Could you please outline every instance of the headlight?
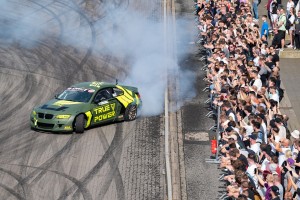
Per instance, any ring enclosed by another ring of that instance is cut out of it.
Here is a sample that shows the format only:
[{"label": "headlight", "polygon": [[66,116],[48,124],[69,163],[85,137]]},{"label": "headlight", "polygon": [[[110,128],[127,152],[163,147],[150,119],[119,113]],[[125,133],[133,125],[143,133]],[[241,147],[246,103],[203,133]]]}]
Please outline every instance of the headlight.
[{"label": "headlight", "polygon": [[59,119],[68,119],[72,116],[70,115],[57,115],[56,118]]},{"label": "headlight", "polygon": [[36,116],[37,113],[33,110],[32,113],[33,116]]}]

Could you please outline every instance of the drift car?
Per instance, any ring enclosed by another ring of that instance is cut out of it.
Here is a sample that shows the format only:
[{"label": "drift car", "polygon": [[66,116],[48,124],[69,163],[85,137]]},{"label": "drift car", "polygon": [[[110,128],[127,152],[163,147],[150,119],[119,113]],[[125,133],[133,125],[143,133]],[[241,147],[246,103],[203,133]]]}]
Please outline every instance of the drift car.
[{"label": "drift car", "polygon": [[65,132],[74,131],[77,133],[83,133],[86,128],[110,122],[119,121],[131,121],[136,119],[138,110],[142,107],[142,102],[137,87],[124,86],[116,84],[112,84],[103,82],[84,82],[72,86],[68,88],[60,94],[55,96],[55,99],[50,100],[46,104],[34,108],[31,114],[30,119],[31,129],[46,131]]}]

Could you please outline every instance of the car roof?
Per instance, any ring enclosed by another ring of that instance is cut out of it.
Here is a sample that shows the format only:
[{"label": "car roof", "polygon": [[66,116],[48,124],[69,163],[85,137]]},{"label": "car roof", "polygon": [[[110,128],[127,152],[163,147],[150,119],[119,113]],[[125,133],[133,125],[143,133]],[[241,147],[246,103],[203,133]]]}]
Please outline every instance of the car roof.
[{"label": "car roof", "polygon": [[110,87],[115,87],[115,84],[108,83],[106,82],[101,82],[96,81],[92,82],[84,82],[78,83],[74,85],[70,86],[73,87],[83,88],[90,89],[98,90],[100,89]]}]

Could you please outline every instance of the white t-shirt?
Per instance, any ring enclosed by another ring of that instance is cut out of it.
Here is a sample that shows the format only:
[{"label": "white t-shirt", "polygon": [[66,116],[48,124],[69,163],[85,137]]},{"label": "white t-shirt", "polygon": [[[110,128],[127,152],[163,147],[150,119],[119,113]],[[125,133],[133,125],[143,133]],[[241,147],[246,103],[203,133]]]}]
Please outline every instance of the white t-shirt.
[{"label": "white t-shirt", "polygon": [[287,159],[285,155],[286,151],[291,150],[290,147],[285,148],[285,147],[280,148],[282,149],[282,152],[279,152],[279,155],[278,160],[279,166],[281,166],[283,162]]},{"label": "white t-shirt", "polygon": [[258,181],[255,175],[255,174],[254,170],[257,169],[257,166],[254,164],[250,165],[248,166],[250,167],[248,167],[246,172],[248,173],[254,182],[257,189],[258,183]]},{"label": "white t-shirt", "polygon": [[259,56],[258,56],[254,58],[253,61],[255,66],[259,66]]},{"label": "white t-shirt", "polygon": [[267,158],[265,158],[262,163],[261,165],[261,169],[262,171],[266,170],[267,166],[270,162]]},{"label": "white t-shirt", "polygon": [[261,125],[263,130],[264,136],[264,140],[267,141],[268,141],[267,138],[267,132],[268,134],[266,125],[263,121]]},{"label": "white t-shirt", "polygon": [[260,90],[262,86],[262,82],[260,78],[259,78],[255,79],[255,80],[253,84],[253,86],[256,86],[257,87],[257,91],[261,91]]},{"label": "white t-shirt", "polygon": [[293,15],[291,16],[290,16],[289,20],[291,24],[289,31],[290,30],[295,30],[295,24],[294,26],[295,16]]},{"label": "white t-shirt", "polygon": [[246,134],[247,136],[251,135],[254,130],[252,126],[244,126],[244,127],[246,130]]},{"label": "white t-shirt", "polygon": [[279,96],[276,92],[275,94],[269,94],[270,99],[272,99],[278,103],[279,103]]},{"label": "white t-shirt", "polygon": [[286,139],[286,129],[282,124],[279,128],[279,133],[278,134],[280,138]]},{"label": "white t-shirt", "polygon": [[256,143],[251,145],[250,144],[250,149],[254,151],[256,154],[257,155],[261,154],[260,153],[260,143]]}]

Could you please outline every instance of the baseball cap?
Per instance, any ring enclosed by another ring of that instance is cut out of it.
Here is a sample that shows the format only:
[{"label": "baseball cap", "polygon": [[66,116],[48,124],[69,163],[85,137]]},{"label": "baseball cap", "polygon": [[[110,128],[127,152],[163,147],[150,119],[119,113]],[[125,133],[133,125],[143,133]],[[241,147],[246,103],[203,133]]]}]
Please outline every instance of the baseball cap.
[{"label": "baseball cap", "polygon": [[290,166],[294,165],[295,162],[292,158],[288,158],[287,161]]},{"label": "baseball cap", "polygon": [[257,134],[253,134],[253,132],[250,136],[249,134],[249,138],[254,139],[252,140],[257,140]]},{"label": "baseball cap", "polygon": [[271,186],[271,191],[273,191],[276,195],[280,195],[279,188],[276,186]]}]

